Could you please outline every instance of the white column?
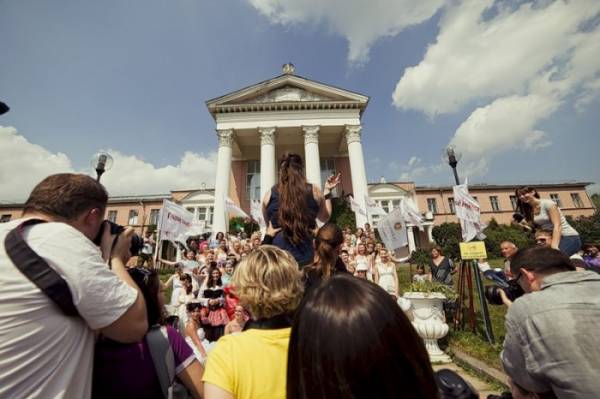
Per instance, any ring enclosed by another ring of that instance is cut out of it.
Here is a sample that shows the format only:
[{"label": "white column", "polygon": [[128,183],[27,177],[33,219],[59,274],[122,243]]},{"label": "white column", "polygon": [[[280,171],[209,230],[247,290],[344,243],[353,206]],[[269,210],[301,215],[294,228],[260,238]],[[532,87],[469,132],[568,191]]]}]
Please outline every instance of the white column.
[{"label": "white column", "polygon": [[414,233],[414,227],[410,226],[406,228],[408,229],[407,230],[408,244],[409,254],[416,250],[416,247]]},{"label": "white column", "polygon": [[[366,211],[365,197],[368,193],[367,188],[367,181],[361,139],[361,125],[348,126],[348,124],[345,128],[346,132],[346,138],[348,147],[349,159],[353,192],[353,196],[356,202],[360,205],[362,209]],[[357,227],[363,227],[366,222],[368,221],[366,216],[356,213],[356,221]]]},{"label": "white column", "polygon": [[432,234],[432,231],[433,225],[431,224],[426,226],[426,230],[428,237],[429,242],[431,243],[435,242],[434,241]]},{"label": "white column", "polygon": [[320,189],[322,188],[321,175],[319,145],[319,126],[302,126],[304,134],[305,156],[306,175],[308,182],[313,184]]},{"label": "white column", "polygon": [[260,186],[261,200],[264,198],[265,194],[276,182],[275,155],[275,135],[276,127],[259,127],[258,129],[260,136],[261,149],[260,150]]},{"label": "white column", "polygon": [[218,139],[219,143],[215,187],[214,214],[212,230],[214,234],[227,231],[228,222],[226,214],[225,204],[225,200],[228,195],[229,189],[229,184],[231,169],[233,134],[233,129],[226,129],[224,130],[217,130]]}]

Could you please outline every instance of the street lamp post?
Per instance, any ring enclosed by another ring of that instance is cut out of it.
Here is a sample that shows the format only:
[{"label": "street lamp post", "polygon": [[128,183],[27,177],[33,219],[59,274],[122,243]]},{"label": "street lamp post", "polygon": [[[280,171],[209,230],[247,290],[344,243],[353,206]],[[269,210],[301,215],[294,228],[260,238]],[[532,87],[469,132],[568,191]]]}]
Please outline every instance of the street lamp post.
[{"label": "street lamp post", "polygon": [[101,177],[103,173],[111,168],[113,164],[113,159],[111,155],[107,153],[103,152],[98,152],[100,153],[95,154],[90,161],[91,166],[95,169],[96,173],[96,179],[99,183]]},{"label": "street lamp post", "polygon": [[[465,285],[467,285],[469,301],[469,312],[472,330],[475,331],[476,318],[475,317],[475,310],[473,302],[474,294],[472,284],[472,277],[474,277],[475,283],[477,289],[480,302],[480,306],[484,324],[484,329],[487,339],[490,344],[494,344],[495,340],[491,326],[487,304],[484,294],[484,287],[479,270],[478,266],[476,261],[466,261],[461,261],[458,288],[459,293],[458,300],[458,307],[454,323],[457,328],[463,316],[463,304],[465,300]],[[456,185],[460,185],[460,180],[457,171],[457,165],[460,158],[460,153],[457,153],[453,146],[446,147],[446,153],[449,166],[452,168]]]},{"label": "street lamp post", "polygon": [[461,156],[457,156],[457,155],[453,146],[448,146],[446,149],[446,154],[448,159],[448,163],[452,169],[453,171],[454,176],[456,185],[460,185],[460,180],[457,171],[458,158]]}]

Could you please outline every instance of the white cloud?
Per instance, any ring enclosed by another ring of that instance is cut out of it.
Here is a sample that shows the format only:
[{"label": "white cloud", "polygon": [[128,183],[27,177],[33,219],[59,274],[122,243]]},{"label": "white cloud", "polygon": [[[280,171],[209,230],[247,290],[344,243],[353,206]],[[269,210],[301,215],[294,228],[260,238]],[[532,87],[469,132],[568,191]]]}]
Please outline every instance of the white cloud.
[{"label": "white cloud", "polygon": [[0,146],[1,150],[0,163],[0,201],[14,201],[26,199],[32,188],[47,175],[63,172],[72,172],[73,168],[70,161],[66,155],[62,153],[55,154],[40,146],[31,143],[17,133],[16,128],[0,126]]},{"label": "white cloud", "polygon": [[370,48],[377,39],[396,35],[407,27],[421,23],[431,18],[444,5],[444,0],[372,0],[368,2],[360,0],[248,0],[260,13],[264,15],[273,23],[280,24],[285,26],[300,24],[325,24],[331,31],[342,36],[348,40],[349,44],[348,60],[352,63],[361,64],[368,60]]},{"label": "white cloud", "polygon": [[417,164],[421,161],[420,158],[416,157],[417,156],[413,156],[409,159],[408,164],[408,166],[413,166]]},{"label": "white cloud", "polygon": [[512,96],[499,98],[487,106],[476,109],[458,128],[451,143],[463,153],[463,162],[469,166],[464,168],[478,175],[486,172],[487,160],[495,155],[510,150],[523,148],[531,150],[549,145],[545,132],[534,129],[535,123],[551,115],[561,103],[552,97],[533,95],[526,96]]},{"label": "white cloud", "polygon": [[[491,12],[494,2],[490,0],[466,0],[457,6],[448,8],[440,23],[440,31],[435,43],[429,47],[422,61],[416,66],[406,69],[393,94],[393,101],[398,108],[420,110],[431,116],[458,111],[475,100],[495,98],[501,96],[526,93],[531,82],[553,66],[561,67],[570,60],[584,40],[592,34],[579,31],[580,25],[600,11],[600,2],[593,0],[567,1],[556,1],[544,7],[533,3],[523,4],[514,11],[500,2],[495,5],[497,14],[487,20],[483,18],[483,12]],[[598,58],[596,54],[586,53],[581,56],[589,61]]]},{"label": "white cloud", "polygon": [[548,134],[537,126],[567,103],[572,102],[575,109],[580,112],[593,103],[600,93],[600,29],[597,19],[600,8],[600,2],[591,0],[546,2],[536,1],[510,7],[507,2],[494,2],[490,0],[466,0],[448,8],[440,23],[440,29],[436,42],[430,45],[423,59],[418,65],[406,69],[393,94],[394,105],[399,108],[419,110],[431,117],[466,109],[470,105],[480,103],[458,128],[450,141],[463,153],[462,169],[471,176],[486,175],[491,158],[508,151],[538,150],[551,145]]},{"label": "white cloud", "polygon": [[[157,167],[134,155],[123,154],[114,150],[108,150],[114,159],[114,166],[102,176],[102,182],[111,195],[150,194],[166,193],[175,189],[199,188],[203,182],[209,187],[213,185],[216,169],[216,153],[211,153],[207,156],[186,151],[178,164]],[[55,154],[40,146],[29,142],[12,127],[0,127],[0,146],[2,153],[0,160],[0,201],[23,201],[37,183],[50,174],[64,172],[90,173],[90,170],[75,170],[67,156],[61,153]]]},{"label": "white cloud", "polygon": [[185,152],[178,165],[169,165],[162,167],[157,167],[134,155],[126,155],[114,150],[108,150],[114,159],[114,167],[103,175],[102,181],[112,195],[119,195],[148,193],[153,194],[170,192],[168,191],[178,189],[199,188],[203,182],[208,187],[213,187],[216,170],[216,153],[211,153],[208,157],[191,152]]}]

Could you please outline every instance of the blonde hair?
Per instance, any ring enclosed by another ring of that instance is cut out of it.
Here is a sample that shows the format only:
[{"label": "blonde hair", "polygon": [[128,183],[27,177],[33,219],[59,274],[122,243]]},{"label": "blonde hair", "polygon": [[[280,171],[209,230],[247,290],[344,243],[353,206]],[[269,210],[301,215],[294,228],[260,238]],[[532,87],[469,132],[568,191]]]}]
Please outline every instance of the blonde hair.
[{"label": "blonde hair", "polygon": [[289,253],[271,245],[262,245],[243,259],[237,268],[232,279],[238,297],[242,306],[247,309],[255,320],[293,312],[299,304],[303,293],[303,285],[301,281],[301,274],[297,262]]}]

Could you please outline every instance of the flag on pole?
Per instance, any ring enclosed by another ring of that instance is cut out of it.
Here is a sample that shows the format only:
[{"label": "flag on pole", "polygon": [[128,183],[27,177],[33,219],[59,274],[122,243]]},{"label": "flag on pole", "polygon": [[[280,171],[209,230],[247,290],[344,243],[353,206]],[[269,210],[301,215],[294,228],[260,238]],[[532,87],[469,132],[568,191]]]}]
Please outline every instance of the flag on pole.
[{"label": "flag on pole", "polygon": [[483,231],[485,229],[486,225],[481,222],[480,213],[480,204],[469,194],[467,184],[453,186],[453,192],[455,203],[455,212],[457,217],[460,221],[463,241],[468,242],[475,238],[482,240],[486,237]]},{"label": "flag on pole", "polygon": [[252,200],[251,203],[251,215],[254,220],[259,224],[261,230],[265,230],[267,226],[263,216],[262,208],[262,204],[260,200]]},{"label": "flag on pole", "polygon": [[355,201],[351,195],[349,195],[348,198],[350,204],[351,210],[357,214],[360,214],[366,217],[367,217],[367,214],[364,209],[363,210],[359,203]]},{"label": "flag on pole", "polygon": [[379,220],[378,219],[377,226],[378,232],[387,249],[393,252],[398,249],[408,245],[408,239],[404,216],[401,209],[397,208]]},{"label": "flag on pole", "polygon": [[193,224],[193,214],[183,207],[168,200],[163,200],[163,205],[159,216],[157,240],[165,240],[175,242],[180,242],[185,243],[186,239],[186,234]]},{"label": "flag on pole", "polygon": [[371,216],[376,215],[387,215],[387,213],[376,201],[372,199],[367,195],[365,195],[365,202],[367,210],[367,211]]},{"label": "flag on pole", "polygon": [[418,227],[420,231],[424,231],[423,224],[423,219],[412,199],[408,198],[401,199],[400,209],[405,221],[407,221],[414,225]]},{"label": "flag on pole", "polygon": [[226,210],[230,213],[234,214],[235,216],[239,216],[245,218],[250,218],[248,214],[246,213],[236,204],[234,202],[231,198],[227,197],[225,205],[226,205]]}]

